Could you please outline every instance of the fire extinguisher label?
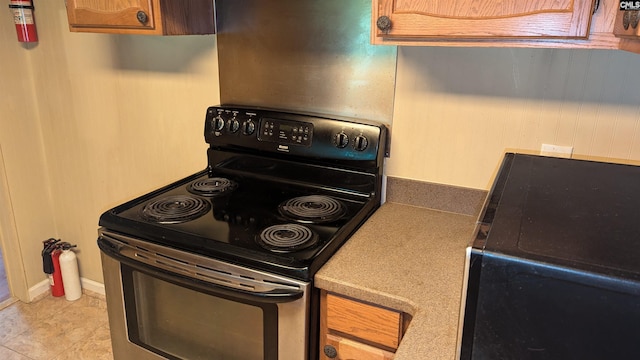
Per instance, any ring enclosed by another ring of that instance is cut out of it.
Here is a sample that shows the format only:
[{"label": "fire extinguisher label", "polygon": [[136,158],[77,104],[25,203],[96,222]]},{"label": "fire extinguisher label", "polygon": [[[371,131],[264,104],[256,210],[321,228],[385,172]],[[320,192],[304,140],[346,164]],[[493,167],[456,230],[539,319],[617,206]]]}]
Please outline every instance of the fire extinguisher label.
[{"label": "fire extinguisher label", "polygon": [[29,24],[34,24],[34,18],[31,9],[12,9],[13,11],[14,20],[15,24],[20,25]]}]

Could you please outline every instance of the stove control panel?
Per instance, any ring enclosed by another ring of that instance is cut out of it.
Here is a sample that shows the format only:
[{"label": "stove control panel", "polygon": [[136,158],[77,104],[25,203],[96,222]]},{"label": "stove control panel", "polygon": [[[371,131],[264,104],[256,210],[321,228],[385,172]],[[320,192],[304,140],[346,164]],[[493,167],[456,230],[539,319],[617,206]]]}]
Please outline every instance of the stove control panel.
[{"label": "stove control panel", "polygon": [[386,128],[382,125],[351,119],[333,119],[320,116],[261,109],[252,109],[241,107],[215,106],[208,109],[205,121],[205,141],[216,148],[245,149],[252,151],[267,151],[286,154],[343,160],[372,160],[377,159],[381,144],[386,140]]},{"label": "stove control panel", "polygon": [[292,121],[265,117],[261,119],[260,128],[258,135],[258,140],[263,141],[278,142],[278,143],[294,145],[310,146],[312,142],[313,128],[313,124],[299,121]]}]

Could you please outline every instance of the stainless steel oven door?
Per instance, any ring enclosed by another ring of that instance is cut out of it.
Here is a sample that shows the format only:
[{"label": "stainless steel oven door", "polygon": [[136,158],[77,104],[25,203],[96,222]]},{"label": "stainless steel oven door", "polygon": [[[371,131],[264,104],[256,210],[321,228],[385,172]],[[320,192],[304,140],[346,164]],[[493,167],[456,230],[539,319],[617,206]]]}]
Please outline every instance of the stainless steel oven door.
[{"label": "stainless steel oven door", "polygon": [[113,350],[114,360],[190,359],[269,360],[298,360],[307,358],[308,317],[310,283],[303,282],[258,271],[154,244],[100,229],[98,242],[101,254]]}]

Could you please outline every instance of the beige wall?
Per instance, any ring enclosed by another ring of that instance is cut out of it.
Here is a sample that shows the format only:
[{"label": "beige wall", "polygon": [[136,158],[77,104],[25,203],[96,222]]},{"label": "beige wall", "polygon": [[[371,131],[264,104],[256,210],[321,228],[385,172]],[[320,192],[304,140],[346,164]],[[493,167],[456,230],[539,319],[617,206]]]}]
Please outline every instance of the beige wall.
[{"label": "beige wall", "polygon": [[[30,287],[44,279],[39,254],[42,240],[54,236],[79,245],[80,275],[102,283],[99,252],[95,244],[98,216],[105,210],[128,199],[203,168],[206,160],[202,129],[205,108],[219,101],[215,36],[161,37],[69,33],[67,27],[63,1],[40,1],[36,12],[40,42],[35,48],[25,49],[16,42],[10,16],[0,16],[0,76],[0,140],[16,229]],[[640,56],[624,52],[579,50],[414,48],[400,48],[399,53],[391,157],[388,162],[387,175],[475,188],[486,189],[505,149],[537,151],[542,143],[574,146],[578,157],[613,158],[623,161],[640,161],[639,90],[640,74],[632,69],[640,64]],[[8,204],[0,204],[3,212]]]},{"label": "beige wall", "polygon": [[619,51],[587,50],[445,48],[403,48],[399,49],[391,156],[386,174],[400,177],[488,190],[493,175],[505,151],[539,152],[542,143],[574,147],[575,158],[606,159],[618,162],[640,162],[640,71],[640,55]]},{"label": "beige wall", "polygon": [[[128,199],[205,168],[206,156],[202,132],[206,107],[219,102],[215,36],[156,37],[69,33],[63,1],[43,1],[38,3],[36,17],[40,41],[36,47],[28,50],[18,46],[10,15],[0,17],[2,73],[0,137],[29,286],[33,286],[44,279],[40,257],[41,241],[52,236],[77,244],[81,276],[102,283],[99,252],[95,244],[98,218],[103,211]],[[31,69],[34,84],[24,83],[10,63],[16,63],[27,75]],[[12,101],[5,101],[5,97],[12,94],[15,86],[19,91]]]},{"label": "beige wall", "polygon": [[[5,263],[16,266],[7,269],[11,279],[21,279],[22,285],[12,284],[26,289],[25,281],[32,284],[43,279],[40,254],[43,240],[56,235],[56,230],[49,184],[49,177],[45,165],[45,156],[38,117],[38,104],[35,98],[32,78],[30,50],[25,49],[17,40],[13,20],[9,12],[5,11],[0,18],[0,159],[0,177],[1,195],[0,210],[0,239],[3,244]],[[20,265],[21,257],[34,264],[26,274],[22,270]],[[26,294],[17,294],[22,297]]]}]

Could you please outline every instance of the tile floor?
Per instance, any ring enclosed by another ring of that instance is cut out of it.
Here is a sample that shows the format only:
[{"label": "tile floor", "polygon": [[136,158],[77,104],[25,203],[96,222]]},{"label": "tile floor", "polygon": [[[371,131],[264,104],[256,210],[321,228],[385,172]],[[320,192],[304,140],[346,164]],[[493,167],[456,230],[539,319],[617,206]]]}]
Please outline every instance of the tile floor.
[{"label": "tile floor", "polygon": [[27,304],[17,301],[0,310],[0,359],[5,360],[113,360],[105,300],[99,296],[92,296],[84,294],[80,299],[72,302],[68,301],[63,297],[53,297],[48,295],[37,301]]}]

